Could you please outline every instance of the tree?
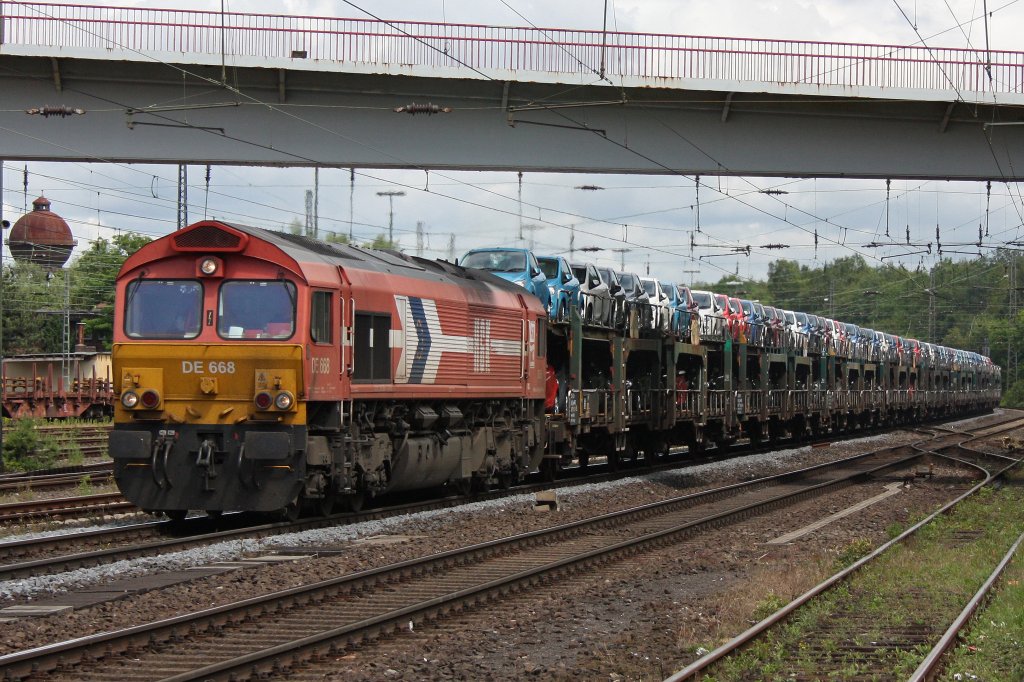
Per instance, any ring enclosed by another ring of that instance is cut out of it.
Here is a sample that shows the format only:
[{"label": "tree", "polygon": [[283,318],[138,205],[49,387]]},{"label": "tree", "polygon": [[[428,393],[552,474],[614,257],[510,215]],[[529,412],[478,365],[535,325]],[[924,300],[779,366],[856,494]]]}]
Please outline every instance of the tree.
[{"label": "tree", "polygon": [[331,232],[326,232],[325,240],[329,243],[344,244],[349,244],[350,241],[347,235],[341,233]]},{"label": "tree", "polygon": [[70,267],[71,287],[70,303],[73,317],[76,312],[85,317],[86,332],[92,338],[107,342],[113,337],[114,294],[116,277],[125,259],[151,240],[141,234],[117,234],[110,242],[102,238],[93,243],[92,247],[73,262]]},{"label": "tree", "polygon": [[46,314],[63,310],[63,271],[51,272],[31,263],[17,262],[3,268],[3,352],[4,356],[32,353],[60,352],[62,336],[62,322],[59,315]]},{"label": "tree", "polygon": [[364,243],[362,247],[379,250],[390,249],[395,250],[399,250],[399,243],[390,241],[383,233],[375,237],[373,241]]}]

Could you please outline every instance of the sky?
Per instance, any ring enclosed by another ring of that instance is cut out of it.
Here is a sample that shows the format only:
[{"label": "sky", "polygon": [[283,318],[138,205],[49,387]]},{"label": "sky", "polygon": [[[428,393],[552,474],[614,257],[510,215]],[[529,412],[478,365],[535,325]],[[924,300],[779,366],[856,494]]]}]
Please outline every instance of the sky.
[{"label": "sky", "polygon": [[[570,255],[570,244],[603,250],[573,253],[573,259],[613,265],[675,282],[716,281],[725,276],[764,279],[770,261],[784,257],[815,268],[836,258],[860,253],[871,265],[892,262],[926,269],[938,259],[936,251],[893,257],[914,249],[868,248],[870,242],[905,238],[908,229],[913,242],[934,241],[937,225],[944,243],[975,241],[980,225],[990,233],[989,243],[1017,238],[1024,213],[1019,187],[994,182],[989,195],[984,183],[893,180],[887,191],[885,181],[783,178],[705,178],[698,198],[692,178],[669,176],[527,173],[520,180],[515,173],[393,171],[322,169],[319,174],[318,209],[320,232],[350,233],[361,243],[387,232],[392,202],[395,238],[405,251],[417,251],[417,223],[422,223],[423,255],[444,258],[476,247],[495,245],[493,234],[502,233],[505,245],[531,244],[538,255]],[[606,16],[609,30],[698,35],[897,44],[913,44],[923,37],[930,46],[983,48],[985,43],[984,7],[989,10],[988,41],[992,49],[1019,49],[1024,21],[1023,0],[935,0],[718,0],[714,3],[689,0],[417,0],[302,1],[224,0],[225,10],[305,15],[589,29],[601,29]],[[7,162],[3,172],[3,216],[13,223],[43,192],[70,225],[82,251],[98,238],[129,230],[157,238],[172,231],[176,225],[177,167],[113,164]],[[204,166],[189,166],[189,221],[212,217],[279,230],[305,219],[305,194],[315,186],[313,170],[214,166],[207,184]],[[105,3],[118,6],[220,10],[221,2],[160,0]],[[377,192],[406,192],[390,200]],[[731,250],[750,244],[750,255]],[[756,248],[768,244],[787,245],[784,249]]]}]

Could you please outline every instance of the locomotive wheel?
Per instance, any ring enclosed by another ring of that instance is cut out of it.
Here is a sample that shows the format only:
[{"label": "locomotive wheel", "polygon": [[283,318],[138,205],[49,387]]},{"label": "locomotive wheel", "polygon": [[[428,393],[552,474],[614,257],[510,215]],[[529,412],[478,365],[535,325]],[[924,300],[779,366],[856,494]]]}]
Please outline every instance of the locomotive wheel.
[{"label": "locomotive wheel", "polygon": [[301,514],[301,506],[299,500],[294,500],[278,511],[278,514],[283,520],[291,522],[297,521]]},{"label": "locomotive wheel", "polygon": [[473,490],[473,485],[472,478],[461,478],[451,482],[452,488],[456,495],[464,497],[469,496]]},{"label": "locomotive wheel", "polygon": [[175,510],[168,510],[164,512],[167,517],[172,521],[178,522],[183,520],[187,517],[188,510],[182,510],[179,509]]},{"label": "locomotive wheel", "polygon": [[318,500],[315,500],[315,512],[320,516],[329,516],[333,513],[336,499],[332,494],[327,494]]},{"label": "locomotive wheel", "polygon": [[341,501],[343,509],[348,512],[357,513],[361,511],[364,505],[366,497],[364,493],[354,493],[343,497]]}]

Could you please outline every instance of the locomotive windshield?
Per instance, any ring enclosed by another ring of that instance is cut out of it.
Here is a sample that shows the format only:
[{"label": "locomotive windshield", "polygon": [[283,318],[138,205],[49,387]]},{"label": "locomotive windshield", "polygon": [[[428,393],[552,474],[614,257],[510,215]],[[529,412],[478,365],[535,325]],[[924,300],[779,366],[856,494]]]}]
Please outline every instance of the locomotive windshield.
[{"label": "locomotive windshield", "polygon": [[191,280],[146,280],[138,279],[129,283],[126,290],[125,332],[128,337],[135,338],[168,339],[188,339],[197,337],[201,331],[203,289],[199,282]]},{"label": "locomotive windshield", "polygon": [[228,281],[221,286],[218,307],[218,332],[223,338],[283,339],[291,337],[295,329],[296,291],[294,283],[280,280],[266,281]]}]

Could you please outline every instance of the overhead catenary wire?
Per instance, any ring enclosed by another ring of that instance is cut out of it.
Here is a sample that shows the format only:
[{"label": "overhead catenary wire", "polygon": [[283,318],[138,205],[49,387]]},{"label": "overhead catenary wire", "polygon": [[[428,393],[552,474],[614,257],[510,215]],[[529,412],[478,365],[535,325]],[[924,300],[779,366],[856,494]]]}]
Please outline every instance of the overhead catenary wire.
[{"label": "overhead catenary wire", "polygon": [[[598,220],[595,221],[597,222],[601,222],[599,218]],[[699,184],[697,181],[697,186],[698,188],[698,184]],[[351,4],[353,3],[349,3],[347,4]],[[354,4],[351,6],[355,6]],[[697,188],[697,192],[699,189]],[[775,217],[777,216],[772,216]],[[471,184],[470,186],[472,186]],[[562,227],[564,227],[563,225]]]}]

